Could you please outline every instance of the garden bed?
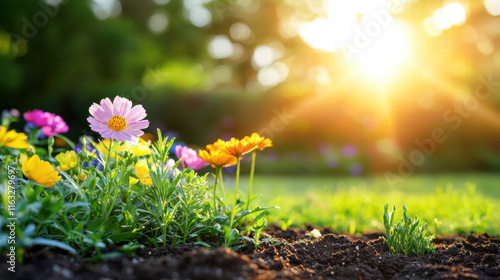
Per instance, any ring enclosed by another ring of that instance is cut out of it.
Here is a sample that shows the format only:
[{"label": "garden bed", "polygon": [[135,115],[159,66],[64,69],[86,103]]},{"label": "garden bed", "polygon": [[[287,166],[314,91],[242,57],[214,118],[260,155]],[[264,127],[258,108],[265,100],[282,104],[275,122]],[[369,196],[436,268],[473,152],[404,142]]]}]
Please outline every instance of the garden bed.
[{"label": "garden bed", "polygon": [[74,257],[58,251],[34,248],[25,253],[24,264],[16,267],[16,273],[8,272],[5,255],[1,258],[1,279],[199,279],[327,279],[331,278],[346,279],[500,279],[500,239],[485,234],[481,235],[438,237],[433,242],[437,252],[420,257],[414,256],[390,255],[381,234],[375,233],[356,236],[347,236],[335,234],[328,228],[320,229],[323,236],[316,240],[311,240],[304,234],[313,228],[297,230],[293,229],[282,230],[278,227],[272,226],[265,230],[275,240],[273,245],[264,241],[256,251],[253,245],[248,245],[235,252],[222,247],[211,250],[191,245],[185,245],[178,247],[147,248],[138,250],[135,256],[120,255],[97,263]]}]

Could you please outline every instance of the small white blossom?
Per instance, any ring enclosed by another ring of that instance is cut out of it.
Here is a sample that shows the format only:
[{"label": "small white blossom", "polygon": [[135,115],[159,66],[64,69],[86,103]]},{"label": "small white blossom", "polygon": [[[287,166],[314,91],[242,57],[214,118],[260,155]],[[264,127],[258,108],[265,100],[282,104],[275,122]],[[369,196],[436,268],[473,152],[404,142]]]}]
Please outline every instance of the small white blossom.
[{"label": "small white blossom", "polygon": [[317,239],[321,237],[322,235],[318,229],[313,229],[312,231],[306,234],[306,236],[307,236],[312,239]]}]

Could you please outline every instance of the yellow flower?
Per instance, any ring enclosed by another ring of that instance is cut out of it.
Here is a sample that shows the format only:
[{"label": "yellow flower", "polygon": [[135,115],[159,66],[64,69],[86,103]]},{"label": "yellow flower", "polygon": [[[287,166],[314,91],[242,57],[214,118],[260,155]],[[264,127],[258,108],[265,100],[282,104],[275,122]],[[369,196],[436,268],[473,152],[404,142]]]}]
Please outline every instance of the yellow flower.
[{"label": "yellow flower", "polygon": [[[121,144],[117,147],[115,152],[110,157],[117,157],[116,152],[123,152],[127,150],[133,153],[134,157],[139,157],[149,155],[151,154],[150,141],[147,142],[140,138],[138,142],[125,141],[123,144]],[[107,156],[110,145],[110,139],[102,139],[100,143],[96,145],[101,153]],[[118,160],[122,157],[118,155]]]},{"label": "yellow flower", "polygon": [[132,152],[135,157],[139,157],[149,155],[151,154],[150,141],[146,141],[140,138],[139,137],[139,141],[137,142],[126,141],[125,143],[117,148],[117,151],[123,151],[128,150]]},{"label": "yellow flower", "polygon": [[85,181],[87,178],[88,177],[84,171],[81,171],[80,176],[80,181]]},{"label": "yellow flower", "polygon": [[[80,173],[79,180],[81,182],[85,181],[87,177],[88,177],[86,173],[82,170]],[[77,180],[78,178],[78,177],[75,173],[73,176],[73,179]]]},{"label": "yellow flower", "polygon": [[206,163],[210,164],[214,168],[218,166],[227,167],[237,164],[237,160],[235,156],[231,155],[228,154],[221,150],[211,150],[207,145],[207,150],[201,150],[199,153],[199,157],[203,159]]},{"label": "yellow flower", "polygon": [[134,185],[139,182],[139,180],[131,176],[129,176],[129,179],[130,185]]},{"label": "yellow flower", "polygon": [[150,176],[149,169],[146,159],[142,159],[135,164],[135,175],[138,177],[142,184],[146,185],[150,185],[152,184],[152,180]]},{"label": "yellow flower", "polygon": [[7,127],[1,126],[0,127],[0,147],[7,147],[17,149],[26,149],[30,147],[30,144],[26,142],[27,136],[26,134],[22,133],[18,133],[14,130],[7,131]]},{"label": "yellow flower", "polygon": [[64,152],[62,152],[58,154],[55,158],[60,164],[58,168],[64,171],[70,170],[71,169],[76,166],[77,162],[77,157],[76,153],[72,150]]},{"label": "yellow flower", "polygon": [[257,148],[257,144],[253,142],[248,139],[243,139],[241,140],[233,138],[229,141],[221,142],[216,142],[214,147],[215,147],[219,146],[221,150],[222,150],[231,155],[237,156],[238,157],[242,155],[250,152],[256,149]]},{"label": "yellow flower", "polygon": [[[108,154],[108,150],[110,147],[110,143],[112,142],[108,139],[102,139],[97,145],[97,149],[106,157]],[[115,153],[112,154],[111,157],[115,157],[116,155],[116,150]]]},{"label": "yellow flower", "polygon": [[262,137],[257,133],[253,133],[250,137],[246,136],[244,139],[248,140],[247,141],[255,143],[257,146],[257,148],[255,149],[262,150],[267,147],[271,147],[273,146],[272,142],[273,141],[268,138]]},{"label": "yellow flower", "polygon": [[28,159],[25,154],[21,154],[22,171],[25,176],[29,179],[37,183],[42,185],[47,188],[54,186],[61,178],[59,174],[49,162],[41,160],[37,154]]}]

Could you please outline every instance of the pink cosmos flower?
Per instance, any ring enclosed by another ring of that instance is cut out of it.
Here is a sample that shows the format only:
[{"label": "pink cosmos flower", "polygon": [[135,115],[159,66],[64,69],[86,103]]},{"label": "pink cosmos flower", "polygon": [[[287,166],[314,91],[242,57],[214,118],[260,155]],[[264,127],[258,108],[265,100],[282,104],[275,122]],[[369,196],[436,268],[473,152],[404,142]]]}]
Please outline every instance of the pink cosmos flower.
[{"label": "pink cosmos flower", "polygon": [[192,168],[193,170],[197,170],[202,168],[208,165],[202,158],[198,157],[198,153],[194,150],[186,146],[177,145],[175,148],[175,153],[177,158],[181,159],[181,163],[184,168]]},{"label": "pink cosmos flower", "polygon": [[90,124],[91,129],[101,134],[102,137],[108,139],[114,139],[122,142],[123,140],[137,142],[139,137],[145,133],[140,130],[149,127],[149,121],[143,120],[147,115],[145,110],[141,105],[137,105],[132,108],[132,102],[128,99],[116,96],[112,103],[109,98],[102,99],[100,105],[95,103],[88,109],[92,117],[86,118]]},{"label": "pink cosmos flower", "polygon": [[49,138],[53,136],[53,134],[66,133],[69,129],[69,128],[61,117],[52,113],[46,112],[36,109],[35,110],[26,112],[24,113],[24,117],[27,122],[37,127],[41,127],[41,130],[45,136],[49,137]]}]

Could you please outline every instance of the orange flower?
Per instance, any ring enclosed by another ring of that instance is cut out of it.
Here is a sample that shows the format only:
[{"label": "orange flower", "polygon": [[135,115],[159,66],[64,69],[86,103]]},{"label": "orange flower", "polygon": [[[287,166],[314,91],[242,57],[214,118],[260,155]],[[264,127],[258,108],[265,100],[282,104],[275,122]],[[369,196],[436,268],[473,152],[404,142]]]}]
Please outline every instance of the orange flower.
[{"label": "orange flower", "polygon": [[207,151],[215,151],[221,149],[221,148],[225,142],[224,140],[220,139],[218,139],[215,143],[207,145],[206,148]]},{"label": "orange flower", "polygon": [[219,149],[215,150],[211,150],[208,146],[212,146],[211,145],[207,145],[207,150],[202,150],[200,151],[198,156],[203,159],[206,163],[210,164],[213,168],[220,166],[225,167],[234,166],[237,162],[237,160],[235,156],[227,154],[222,150]]},{"label": "orange flower", "polygon": [[247,139],[238,140],[240,139],[237,139],[233,138],[229,141],[221,142],[217,142],[215,143],[220,143],[220,149],[231,155],[238,157],[242,155],[250,152],[256,149],[257,148],[257,144]]},{"label": "orange flower", "polygon": [[268,138],[262,137],[257,133],[253,133],[250,137],[247,136],[243,139],[245,140],[246,139],[247,141],[255,143],[257,146],[257,148],[255,149],[262,150],[267,147],[271,147],[273,146],[272,142],[273,141]]}]

